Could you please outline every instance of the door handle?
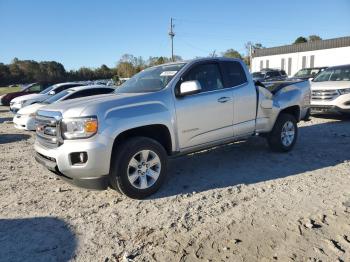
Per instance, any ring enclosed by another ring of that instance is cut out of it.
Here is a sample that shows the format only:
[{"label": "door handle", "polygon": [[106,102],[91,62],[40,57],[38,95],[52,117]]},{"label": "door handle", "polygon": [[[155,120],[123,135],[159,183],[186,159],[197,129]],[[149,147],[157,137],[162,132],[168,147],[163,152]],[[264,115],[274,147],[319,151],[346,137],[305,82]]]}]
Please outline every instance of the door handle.
[{"label": "door handle", "polygon": [[224,103],[229,101],[232,99],[229,97],[222,97],[217,100],[219,103]]}]

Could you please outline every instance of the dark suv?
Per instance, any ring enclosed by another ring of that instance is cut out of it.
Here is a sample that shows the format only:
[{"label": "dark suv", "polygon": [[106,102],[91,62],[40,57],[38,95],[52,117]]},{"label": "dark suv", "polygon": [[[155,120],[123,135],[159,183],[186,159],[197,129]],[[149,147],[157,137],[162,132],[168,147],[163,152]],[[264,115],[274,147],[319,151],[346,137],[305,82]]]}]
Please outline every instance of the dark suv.
[{"label": "dark suv", "polygon": [[287,78],[287,75],[285,71],[284,70],[270,69],[266,68],[268,69],[263,69],[259,72],[256,72],[252,73],[253,80],[255,81],[266,82],[283,80]]}]

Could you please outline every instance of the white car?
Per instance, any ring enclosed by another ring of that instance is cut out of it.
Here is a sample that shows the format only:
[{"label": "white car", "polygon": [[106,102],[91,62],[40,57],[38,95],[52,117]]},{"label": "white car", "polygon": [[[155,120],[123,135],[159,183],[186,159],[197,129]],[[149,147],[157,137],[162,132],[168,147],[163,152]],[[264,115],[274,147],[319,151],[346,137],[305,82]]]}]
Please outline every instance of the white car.
[{"label": "white car", "polygon": [[49,104],[56,103],[62,101],[78,98],[89,96],[112,93],[111,92],[115,91],[115,87],[109,87],[102,85],[96,85],[92,86],[82,86],[70,88],[50,97],[42,102],[33,104],[25,107],[19,110],[15,116],[14,115],[13,121],[15,128],[19,129],[28,130],[35,130],[35,117],[37,110]]},{"label": "white car", "polygon": [[342,114],[346,113],[350,114],[350,65],[344,65],[342,66],[337,66],[328,68],[315,77],[315,78],[311,83],[312,96],[311,99],[311,109],[312,113],[338,113]]},{"label": "white car", "polygon": [[26,106],[39,102],[41,102],[54,95],[66,89],[78,86],[82,86],[85,85],[77,82],[71,82],[69,83],[62,83],[53,85],[47,88],[41,92],[37,94],[31,94],[18,97],[15,98],[11,100],[10,105],[10,111],[16,114],[18,110]]}]

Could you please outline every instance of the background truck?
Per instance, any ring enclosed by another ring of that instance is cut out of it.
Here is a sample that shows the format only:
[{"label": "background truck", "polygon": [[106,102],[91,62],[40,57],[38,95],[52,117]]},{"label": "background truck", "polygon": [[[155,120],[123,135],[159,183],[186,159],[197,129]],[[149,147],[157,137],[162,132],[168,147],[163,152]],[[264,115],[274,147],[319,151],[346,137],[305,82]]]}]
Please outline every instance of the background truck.
[{"label": "background truck", "polygon": [[222,144],[245,139],[260,134],[267,138],[268,143],[273,151],[286,152],[292,149],[296,141],[298,132],[297,123],[306,116],[310,105],[310,87],[308,81],[275,85],[270,90],[254,82],[242,60],[222,58],[208,58],[167,64],[146,69],[136,75],[127,81],[112,94],[95,96],[91,98],[84,98],[50,105],[37,112],[36,140],[35,144],[36,160],[52,171],[74,184],[87,188],[104,189],[109,186],[132,198],[142,199],[154,193],[161,185],[165,178],[168,156],[190,153]]}]

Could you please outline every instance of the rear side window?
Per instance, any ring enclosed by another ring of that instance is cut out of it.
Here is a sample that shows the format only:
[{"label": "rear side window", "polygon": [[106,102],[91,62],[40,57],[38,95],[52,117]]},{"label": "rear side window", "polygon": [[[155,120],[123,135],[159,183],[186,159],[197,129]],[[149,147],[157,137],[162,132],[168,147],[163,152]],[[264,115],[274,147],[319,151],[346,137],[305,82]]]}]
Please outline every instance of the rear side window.
[{"label": "rear side window", "polygon": [[226,85],[226,87],[232,87],[237,86],[243,84],[247,82],[246,74],[242,66],[239,62],[232,62],[225,61],[221,62]]}]

